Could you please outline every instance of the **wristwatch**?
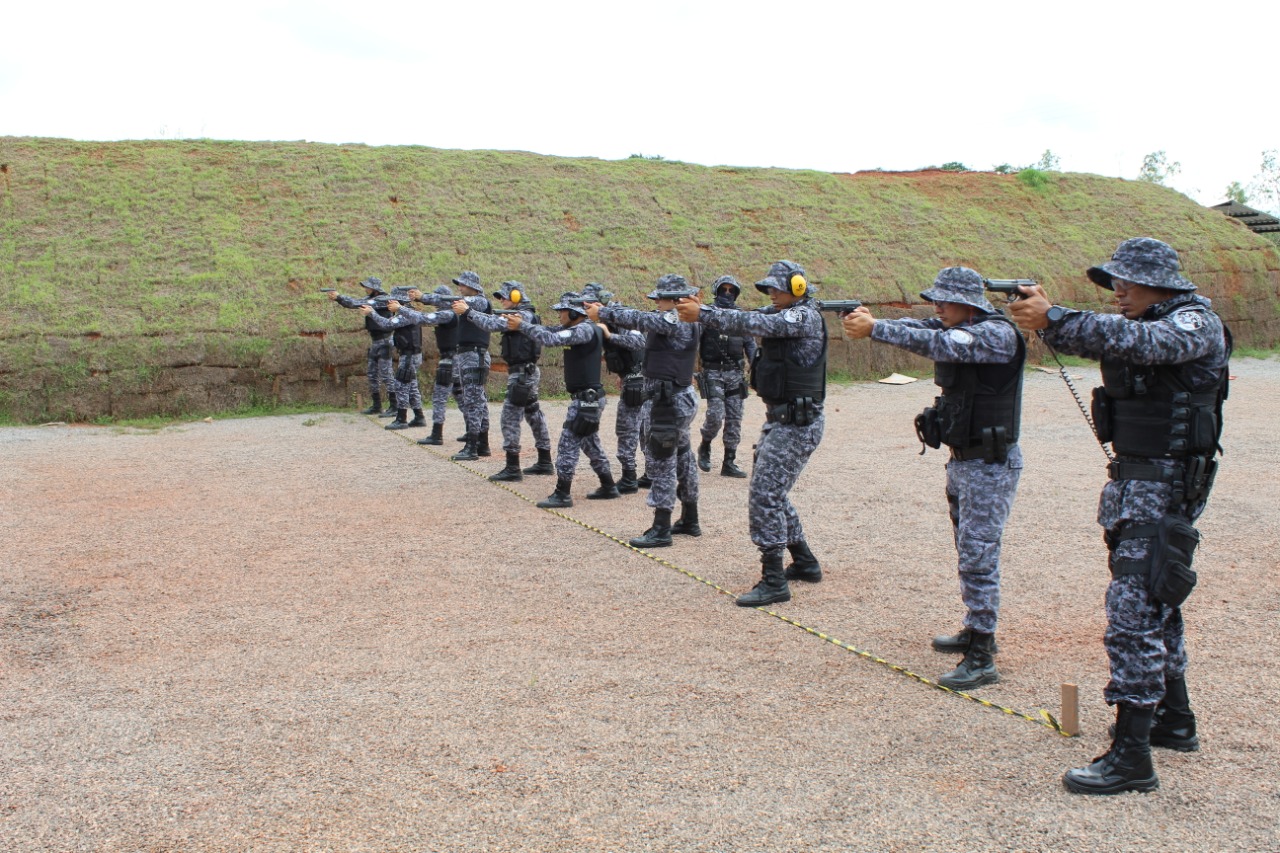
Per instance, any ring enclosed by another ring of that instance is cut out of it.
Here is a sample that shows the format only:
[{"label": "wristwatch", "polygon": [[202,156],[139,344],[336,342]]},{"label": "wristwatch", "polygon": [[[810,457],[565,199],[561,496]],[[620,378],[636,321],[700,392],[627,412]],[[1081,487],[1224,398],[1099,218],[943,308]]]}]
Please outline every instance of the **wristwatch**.
[{"label": "wristwatch", "polygon": [[1056,325],[1068,314],[1068,309],[1058,305],[1052,305],[1047,311],[1045,316],[1048,322],[1052,326]]}]

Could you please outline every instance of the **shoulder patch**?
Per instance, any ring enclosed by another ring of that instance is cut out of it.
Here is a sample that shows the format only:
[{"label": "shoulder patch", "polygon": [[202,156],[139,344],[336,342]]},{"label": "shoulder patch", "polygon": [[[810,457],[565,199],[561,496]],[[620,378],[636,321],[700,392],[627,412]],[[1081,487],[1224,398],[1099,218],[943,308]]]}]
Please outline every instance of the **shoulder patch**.
[{"label": "shoulder patch", "polygon": [[946,333],[952,342],[962,346],[966,346],[974,342],[973,334],[964,329],[958,328],[952,328]]},{"label": "shoulder patch", "polygon": [[798,323],[804,321],[804,312],[797,307],[789,307],[783,313],[783,319],[789,323]]},{"label": "shoulder patch", "polygon": [[1180,328],[1187,331],[1195,331],[1205,326],[1203,312],[1196,310],[1191,311],[1181,311],[1174,314],[1172,318],[1175,325]]},{"label": "shoulder patch", "polygon": [[664,312],[662,316],[664,321],[669,324],[675,325],[679,323],[679,318],[677,313],[674,309]]},{"label": "shoulder patch", "polygon": [[558,335],[559,339],[567,341],[572,337],[572,331],[567,329],[566,329],[559,332]]}]

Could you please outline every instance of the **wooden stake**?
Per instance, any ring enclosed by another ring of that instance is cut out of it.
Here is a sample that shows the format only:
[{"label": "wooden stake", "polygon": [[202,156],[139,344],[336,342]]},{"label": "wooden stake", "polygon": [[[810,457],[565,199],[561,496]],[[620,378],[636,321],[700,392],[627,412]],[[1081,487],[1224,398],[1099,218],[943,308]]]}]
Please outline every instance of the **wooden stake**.
[{"label": "wooden stake", "polygon": [[1079,715],[1078,686],[1073,683],[1061,683],[1061,710],[1060,721],[1063,731],[1070,736],[1079,736]]}]

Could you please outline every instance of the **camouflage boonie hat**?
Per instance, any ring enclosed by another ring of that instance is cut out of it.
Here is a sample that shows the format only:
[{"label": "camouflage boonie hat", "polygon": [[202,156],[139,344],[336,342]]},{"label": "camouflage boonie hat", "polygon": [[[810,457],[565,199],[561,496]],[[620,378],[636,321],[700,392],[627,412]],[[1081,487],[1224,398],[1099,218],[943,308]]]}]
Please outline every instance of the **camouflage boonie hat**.
[{"label": "camouflage boonie hat", "polygon": [[685,277],[677,274],[667,274],[660,277],[654,290],[648,294],[647,299],[679,299],[696,295],[699,288],[689,284]]},{"label": "camouflage boonie hat", "polygon": [[966,267],[949,267],[941,270],[935,279],[933,286],[920,294],[921,298],[929,302],[946,302],[970,305],[990,314],[996,313],[996,309],[984,295],[983,278],[975,271]]},{"label": "camouflage boonie hat", "polygon": [[[759,291],[766,294],[770,289],[777,290],[787,293],[791,293],[790,282],[793,276],[805,276],[805,270],[799,265],[787,260],[780,260],[772,264],[765,278],[755,283],[755,288]],[[816,289],[813,285],[806,282],[806,294]]]},{"label": "camouflage boonie hat", "polygon": [[614,295],[611,291],[606,290],[603,285],[595,282],[591,282],[584,286],[581,292],[583,299],[591,302],[606,303],[613,299]]},{"label": "camouflage boonie hat", "polygon": [[451,280],[456,285],[468,287],[479,292],[482,291],[481,281],[479,275],[473,271],[464,271]]},{"label": "camouflage boonie hat", "polygon": [[[519,281],[511,280],[502,283],[499,290],[492,293],[495,298],[506,299],[510,300],[518,304],[531,303],[530,296],[526,290],[524,285]],[[519,299],[513,300],[511,298],[512,291],[519,291]]]},{"label": "camouflage boonie hat", "polygon": [[383,293],[381,279],[377,277],[371,276],[361,281],[361,286],[362,286],[377,293]]},{"label": "camouflage boonie hat", "polygon": [[583,297],[579,294],[575,292],[563,292],[556,304],[555,302],[551,309],[557,311],[564,310],[576,313],[582,316],[588,316],[583,301]]},{"label": "camouflage boonie hat", "polygon": [[1097,285],[1107,289],[1114,289],[1112,279],[1116,278],[1155,288],[1188,292],[1197,290],[1196,285],[1179,275],[1180,264],[1177,252],[1168,244],[1152,238],[1141,237],[1127,240],[1120,244],[1110,261],[1088,269],[1087,276]]},{"label": "camouflage boonie hat", "polygon": [[714,293],[718,294],[724,285],[729,285],[732,289],[735,300],[741,292],[741,286],[737,279],[731,275],[725,275],[716,279],[713,285],[713,289]]},{"label": "camouflage boonie hat", "polygon": [[452,296],[454,295],[447,285],[441,284],[434,288],[433,293],[437,295],[446,296]]}]

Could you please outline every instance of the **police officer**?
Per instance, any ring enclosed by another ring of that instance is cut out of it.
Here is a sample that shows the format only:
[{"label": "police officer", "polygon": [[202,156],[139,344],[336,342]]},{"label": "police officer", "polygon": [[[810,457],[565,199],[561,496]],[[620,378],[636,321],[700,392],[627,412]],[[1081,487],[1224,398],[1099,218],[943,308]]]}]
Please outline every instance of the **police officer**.
[{"label": "police officer", "polygon": [[587,322],[587,310],[579,293],[565,292],[552,308],[559,313],[560,325],[551,327],[526,323],[523,314],[506,315],[508,329],[524,334],[541,345],[565,348],[563,363],[565,385],[571,399],[561,433],[555,462],[557,482],[554,492],[546,499],[537,503],[539,508],[565,508],[573,506],[571,488],[580,453],[585,453],[601,487],[587,494],[587,499],[610,499],[620,497],[607,457],[600,442],[598,430],[605,405],[605,396],[601,378],[603,332],[593,322]]},{"label": "police officer", "polygon": [[[707,405],[697,459],[700,470],[709,472],[711,468],[711,444],[723,425],[724,456],[720,472],[723,477],[746,478],[747,474],[736,465],[736,451],[740,442],[744,400],[747,395],[747,385],[742,368],[753,359],[756,348],[755,340],[748,335],[734,334],[721,331],[702,334],[700,349],[700,386]],[[713,287],[715,307],[725,310],[736,310],[741,287],[734,276],[726,275],[716,279]]]},{"label": "police officer", "polygon": [[[692,384],[701,328],[680,321],[674,309],[681,300],[697,295],[699,288],[690,285],[682,275],[670,274],[660,277],[654,290],[647,297],[655,301],[659,312],[648,312],[616,306],[588,305],[592,321],[606,323],[618,328],[639,330],[647,335],[644,360],[645,395],[650,415],[649,437],[645,445],[646,471],[653,481],[646,503],[655,510],[652,526],[640,536],[629,540],[634,548],[670,547],[673,535],[701,536],[698,514],[699,479],[690,441],[690,428],[698,407],[698,398]],[[681,516],[673,526],[671,517],[677,497],[681,503]]]},{"label": "police officer", "polygon": [[868,337],[935,361],[935,381],[943,394],[915,420],[922,445],[949,447],[946,492],[954,533],[962,600],[967,610],[961,630],[955,635],[934,637],[933,646],[938,651],[963,653],[959,666],[938,678],[939,683],[954,690],[968,690],[1000,680],[994,661],[1000,593],[999,559],[1002,533],[1014,499],[1023,463],[1018,444],[1022,381],[1026,350],[1022,334],[984,297],[982,276],[965,266],[941,269],[931,287],[920,295],[934,305],[936,319],[876,320],[864,305],[843,318],[843,328],[851,340]]},{"label": "police officer", "polygon": [[[463,323],[459,325],[457,349],[454,363],[462,388],[462,411],[466,428],[464,449],[451,458],[462,461],[471,461],[491,454],[489,447],[489,418],[486,388],[491,359],[489,351],[490,333],[475,323]],[[451,281],[460,288],[468,310],[491,314],[491,303],[483,295],[480,278],[474,271],[464,271]]]},{"label": "police officer", "polygon": [[1045,343],[1062,352],[1100,359],[1103,385],[1095,391],[1093,417],[1099,440],[1110,442],[1116,458],[1108,467],[1110,481],[1103,488],[1098,515],[1108,549],[1111,579],[1106,596],[1107,629],[1104,636],[1111,676],[1103,697],[1118,709],[1110,749],[1087,766],[1066,771],[1063,782],[1071,792],[1102,794],[1151,790],[1159,786],[1150,751],[1151,745],[1192,752],[1200,746],[1185,679],[1187,665],[1181,604],[1196,580],[1190,566],[1200,536],[1192,525],[1204,509],[1216,471],[1231,344],[1230,333],[1192,283],[1181,276],[1177,251],[1162,241],[1144,237],[1122,241],[1110,261],[1086,270],[1096,285],[1114,291],[1119,314],[1104,314],[1052,306],[1041,287],[1021,288],[1026,296],[1009,309],[1022,328],[1041,331]]},{"label": "police officer", "polygon": [[[420,315],[411,310],[401,312],[412,298],[399,289],[393,289],[387,307],[392,316],[388,318],[379,317],[372,307],[366,304],[359,309],[366,318],[381,328],[393,330],[392,340],[399,357],[399,363],[394,374],[397,407],[395,419],[384,429],[395,430],[426,426],[417,374],[422,362]],[[407,420],[407,413],[411,408],[415,416],[412,422]]]},{"label": "police officer", "polygon": [[[469,309],[466,302],[460,300],[452,305],[455,313],[488,332],[501,332],[500,354],[508,368],[507,392],[500,419],[506,463],[503,469],[488,478],[496,482],[522,481],[523,475],[520,465],[520,445],[521,419],[527,420],[533,435],[540,463],[550,464],[550,440],[546,421],[539,404],[540,369],[538,365],[542,347],[533,338],[510,329],[506,315],[489,314]],[[518,311],[523,325],[541,324],[523,283],[508,280],[492,295],[502,303],[504,311]]]},{"label": "police officer", "polygon": [[[758,606],[791,600],[788,579],[820,581],[821,568],[806,542],[801,522],[787,495],[823,436],[827,343],[825,325],[800,265],[785,260],[772,263],[766,277],[754,286],[769,297],[771,306],[753,312],[704,306],[688,299],[676,308],[682,321],[699,322],[708,329],[761,337],[760,347],[752,365],[751,384],[766,406],[766,419],[758,444],[749,486],[748,508],[750,536],[761,552],[762,578],[751,591],[737,597],[739,606]],[[783,549],[790,550],[794,562],[784,572]]]},{"label": "police officer", "polygon": [[[382,329],[366,316],[365,326],[371,340],[367,355],[367,378],[372,404],[360,414],[390,417],[396,413],[392,355],[392,330]],[[368,277],[360,283],[366,292],[365,300],[356,299],[338,294],[335,289],[327,293],[328,298],[345,308],[357,308],[363,301],[378,296],[384,296],[381,279],[377,277]],[[383,411],[380,389],[383,385],[387,390],[387,409]],[[384,307],[377,307],[374,313],[384,318],[390,317],[390,312]]]},{"label": "police officer", "polygon": [[[443,444],[443,431],[449,397],[452,395],[461,410],[461,390],[453,361],[457,345],[458,317],[450,310],[440,310],[457,298],[447,285],[439,285],[433,291],[432,298],[437,310],[424,315],[420,325],[433,326],[439,361],[434,377],[432,395],[432,431],[430,435],[419,440],[418,444],[439,446]],[[413,289],[408,292],[416,301],[424,298],[420,290]]]},{"label": "police officer", "polygon": [[[640,440],[644,400],[643,354],[646,341],[645,335],[637,330],[622,329],[603,322],[601,326],[604,333],[604,356],[606,368],[618,377],[621,389],[615,418],[616,456],[621,466],[621,475],[616,486],[621,494],[637,493],[639,487],[636,466],[636,452]],[[581,290],[585,305],[613,304],[613,294],[597,283],[590,283]]]}]

